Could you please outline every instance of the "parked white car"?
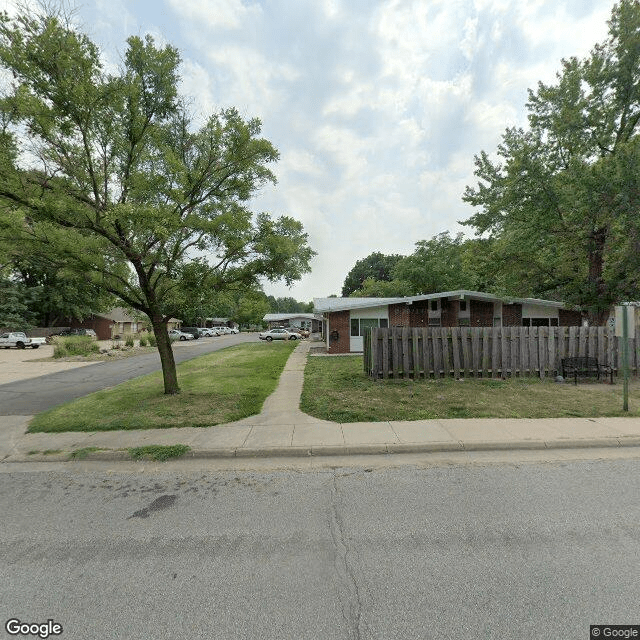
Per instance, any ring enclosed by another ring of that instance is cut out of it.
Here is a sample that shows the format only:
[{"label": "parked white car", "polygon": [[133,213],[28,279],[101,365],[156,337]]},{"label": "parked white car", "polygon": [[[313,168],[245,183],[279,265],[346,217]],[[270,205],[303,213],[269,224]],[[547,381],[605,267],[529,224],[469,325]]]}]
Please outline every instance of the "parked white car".
[{"label": "parked white car", "polygon": [[47,343],[44,337],[40,338],[28,338],[24,332],[8,332],[0,335],[0,347],[7,348],[15,347],[21,349],[28,347],[35,349],[40,348],[38,347]]},{"label": "parked white car", "polygon": [[274,328],[259,334],[259,338],[262,340],[270,341],[278,339],[283,340],[297,340],[300,336],[296,333],[289,330],[285,328]]},{"label": "parked white car", "polygon": [[174,341],[177,340],[183,341],[190,340],[194,340],[194,335],[190,333],[183,332],[176,329],[172,329],[168,331],[170,340]]}]

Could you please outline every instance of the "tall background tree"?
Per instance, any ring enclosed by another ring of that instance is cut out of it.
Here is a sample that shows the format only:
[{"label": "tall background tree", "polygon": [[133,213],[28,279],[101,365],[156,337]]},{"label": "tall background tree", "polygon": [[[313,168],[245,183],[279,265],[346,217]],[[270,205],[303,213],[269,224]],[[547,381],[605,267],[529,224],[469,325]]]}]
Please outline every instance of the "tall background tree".
[{"label": "tall background tree", "polygon": [[392,280],[392,271],[395,264],[403,257],[397,254],[387,255],[378,252],[374,252],[366,257],[357,261],[346,277],[342,289],[342,296],[349,296],[361,288],[366,279],[378,281],[388,281]]},{"label": "tall background tree", "polygon": [[555,85],[539,83],[537,90],[528,92],[529,128],[507,130],[497,151],[497,162],[484,152],[476,157],[476,176],[481,180],[476,187],[467,187],[463,199],[480,210],[464,222],[495,240],[492,258],[510,292],[559,298],[579,306],[594,323],[601,323],[615,302],[639,298],[638,268],[640,244],[640,153],[638,131],[640,119],[640,5],[637,0],[623,0],[613,7],[607,40],[595,46],[588,58],[563,60]]},{"label": "tall background tree", "polygon": [[260,121],[242,119],[234,108],[212,114],[202,126],[196,126],[178,93],[180,55],[173,46],[157,46],[152,38],[129,37],[121,71],[111,74],[104,71],[98,47],[60,15],[43,12],[0,16],[0,63],[12,80],[0,102],[2,122],[0,153],[0,234],[30,252],[64,261],[64,266],[148,317],[155,333],[162,365],[165,393],[178,393],[179,387],[167,326],[168,318],[179,315],[193,295],[215,294],[233,286],[257,287],[261,279],[295,281],[308,271],[312,252],[301,224],[290,217],[271,218],[267,213],[253,214],[247,203],[265,183],[276,181],[269,166],[279,158],[276,149],[260,135]]},{"label": "tall background tree", "polygon": [[[361,261],[354,266],[348,278],[355,283],[361,276],[366,276],[357,288],[349,294],[358,297],[400,297],[463,289],[491,292],[499,292],[502,287],[496,276],[490,257],[493,241],[489,239],[465,239],[462,233],[452,237],[449,232],[443,232],[429,239],[416,242],[414,253],[407,256],[375,254],[370,255],[372,268],[367,272],[367,266]],[[381,265],[388,267],[383,273],[384,279],[377,278]],[[342,289],[349,290],[350,286]]]}]

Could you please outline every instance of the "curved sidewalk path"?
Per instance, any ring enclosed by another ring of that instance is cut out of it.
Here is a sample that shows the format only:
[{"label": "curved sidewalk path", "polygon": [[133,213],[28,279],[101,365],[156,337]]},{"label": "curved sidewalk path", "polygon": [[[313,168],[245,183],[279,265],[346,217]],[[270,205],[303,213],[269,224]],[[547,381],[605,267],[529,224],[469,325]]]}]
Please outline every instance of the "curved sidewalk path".
[{"label": "curved sidewalk path", "polygon": [[[311,456],[389,453],[419,453],[424,452],[640,446],[640,418],[480,419],[458,419],[361,423],[338,423],[317,419],[301,412],[299,406],[303,383],[303,375],[310,344],[305,341],[298,345],[287,362],[275,391],[265,402],[261,414],[237,422],[205,428],[188,428],[47,434],[26,434],[25,430],[31,416],[0,416],[0,460],[6,462],[68,459],[69,452],[88,447],[96,447],[103,450],[93,452],[85,459],[130,460],[125,448],[149,445],[187,444],[192,449],[186,457],[217,458],[264,456]],[[28,453],[61,450],[60,454],[47,455]]]}]

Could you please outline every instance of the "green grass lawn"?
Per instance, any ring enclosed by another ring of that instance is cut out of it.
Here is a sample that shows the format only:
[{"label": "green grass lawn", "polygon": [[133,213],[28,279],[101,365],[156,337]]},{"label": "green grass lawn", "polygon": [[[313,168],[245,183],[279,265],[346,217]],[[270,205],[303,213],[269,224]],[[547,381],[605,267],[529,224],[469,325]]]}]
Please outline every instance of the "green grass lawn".
[{"label": "green grass lawn", "polygon": [[259,413],[265,399],[274,391],[285,364],[296,343],[288,342],[250,343],[227,348],[177,365],[181,393],[173,396],[164,396],[161,372],[130,380],[110,389],[94,393],[37,415],[29,426],[29,432],[97,431],[181,427],[204,427],[234,421]]},{"label": "green grass lawn", "polygon": [[303,411],[318,418],[340,422],[499,417],[504,418],[585,417],[629,415],[640,416],[640,385],[634,379],[630,394],[630,412],[622,412],[622,380],[617,378],[614,385],[599,382],[559,383],[531,378],[500,380],[467,379],[459,381],[453,379],[377,381],[369,379],[362,371],[362,356],[344,357],[309,357],[305,373],[305,379],[301,405]]}]

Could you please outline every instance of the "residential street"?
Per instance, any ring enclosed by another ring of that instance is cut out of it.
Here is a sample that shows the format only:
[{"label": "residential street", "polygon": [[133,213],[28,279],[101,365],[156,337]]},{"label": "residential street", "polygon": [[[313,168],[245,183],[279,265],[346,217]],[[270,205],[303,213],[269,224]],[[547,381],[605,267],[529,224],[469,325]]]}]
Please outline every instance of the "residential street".
[{"label": "residential street", "polygon": [[[57,405],[102,389],[114,386],[126,380],[160,370],[160,360],[157,351],[153,353],[119,360],[101,362],[38,377],[26,379],[0,385],[0,415],[33,415]],[[259,340],[256,333],[241,333],[213,338],[206,338],[193,341],[174,343],[174,358],[178,363],[237,344]]]},{"label": "residential street", "polygon": [[62,638],[191,639],[356,639],[405,640],[433,638],[588,639],[590,624],[637,624],[640,593],[636,562],[640,554],[640,477],[637,460],[522,462],[389,468],[379,466],[380,456],[371,456],[371,466],[286,470],[235,471],[211,464],[133,465],[3,465],[1,480],[0,567],[3,622],[13,617],[29,623],[53,620],[63,626]]}]

